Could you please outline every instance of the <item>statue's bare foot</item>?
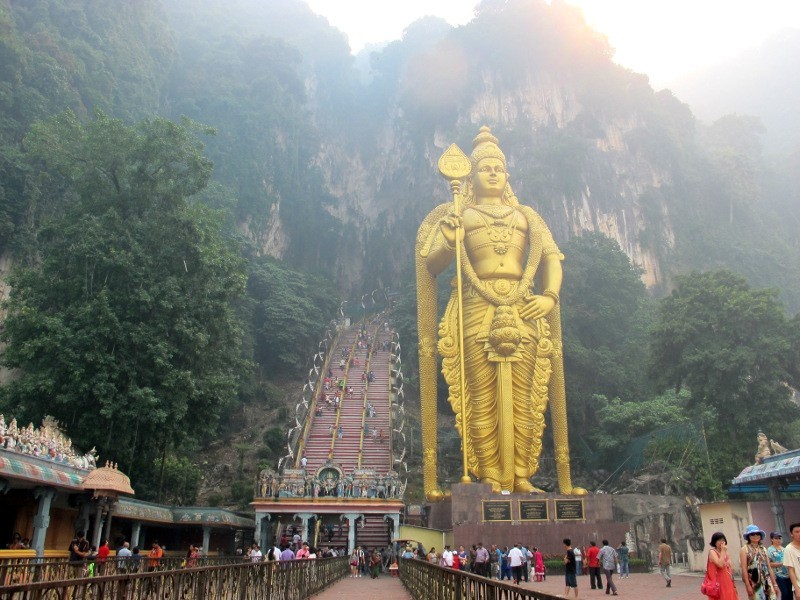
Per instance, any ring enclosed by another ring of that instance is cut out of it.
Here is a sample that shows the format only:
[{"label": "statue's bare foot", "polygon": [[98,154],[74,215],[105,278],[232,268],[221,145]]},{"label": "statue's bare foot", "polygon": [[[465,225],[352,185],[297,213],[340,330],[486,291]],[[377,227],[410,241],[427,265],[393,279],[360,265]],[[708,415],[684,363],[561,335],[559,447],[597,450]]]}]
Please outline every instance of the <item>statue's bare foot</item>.
[{"label": "statue's bare foot", "polygon": [[580,487],[574,487],[568,491],[562,491],[561,493],[565,495],[585,496],[589,494],[588,490]]},{"label": "statue's bare foot", "polygon": [[532,485],[528,479],[522,478],[516,478],[515,481],[514,491],[518,493],[545,493],[544,491]]}]

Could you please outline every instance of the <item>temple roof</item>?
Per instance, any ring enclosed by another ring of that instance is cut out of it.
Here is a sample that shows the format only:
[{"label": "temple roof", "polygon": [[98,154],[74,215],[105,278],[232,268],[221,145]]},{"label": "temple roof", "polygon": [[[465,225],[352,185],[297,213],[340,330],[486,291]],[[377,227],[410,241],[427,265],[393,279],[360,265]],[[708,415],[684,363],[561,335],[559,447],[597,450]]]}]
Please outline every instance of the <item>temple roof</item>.
[{"label": "temple roof", "polygon": [[770,480],[779,478],[789,483],[800,479],[800,449],[764,457],[762,463],[751,465],[742,470],[739,475],[732,480],[732,485],[748,484],[758,482],[765,483]]},{"label": "temple roof", "polygon": [[89,491],[93,491],[95,497],[102,496],[117,496],[120,494],[125,494],[134,495],[134,491],[131,486],[129,477],[117,469],[117,465],[107,462],[105,466],[89,472],[83,483],[83,489]]}]

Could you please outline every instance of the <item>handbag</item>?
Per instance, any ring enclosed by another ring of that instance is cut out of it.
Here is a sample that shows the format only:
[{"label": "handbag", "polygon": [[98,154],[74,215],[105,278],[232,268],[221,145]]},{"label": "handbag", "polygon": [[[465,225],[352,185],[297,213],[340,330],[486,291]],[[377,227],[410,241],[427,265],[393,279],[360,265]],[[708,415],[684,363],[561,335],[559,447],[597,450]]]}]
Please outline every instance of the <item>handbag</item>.
[{"label": "handbag", "polygon": [[712,579],[709,573],[710,555],[709,557],[705,576],[700,588],[700,593],[710,598],[719,598],[721,591],[719,581],[715,579]]}]

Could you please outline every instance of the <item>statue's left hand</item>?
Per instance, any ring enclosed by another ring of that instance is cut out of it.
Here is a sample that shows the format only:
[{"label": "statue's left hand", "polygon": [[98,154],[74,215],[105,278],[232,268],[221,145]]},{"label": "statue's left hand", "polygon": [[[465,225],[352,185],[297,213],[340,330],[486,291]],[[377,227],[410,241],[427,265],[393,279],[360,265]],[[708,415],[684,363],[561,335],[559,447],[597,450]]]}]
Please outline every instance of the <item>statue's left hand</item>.
[{"label": "statue's left hand", "polygon": [[556,304],[554,299],[548,296],[534,295],[525,298],[526,304],[519,312],[521,318],[525,320],[534,320],[542,318],[546,316],[552,311]]}]

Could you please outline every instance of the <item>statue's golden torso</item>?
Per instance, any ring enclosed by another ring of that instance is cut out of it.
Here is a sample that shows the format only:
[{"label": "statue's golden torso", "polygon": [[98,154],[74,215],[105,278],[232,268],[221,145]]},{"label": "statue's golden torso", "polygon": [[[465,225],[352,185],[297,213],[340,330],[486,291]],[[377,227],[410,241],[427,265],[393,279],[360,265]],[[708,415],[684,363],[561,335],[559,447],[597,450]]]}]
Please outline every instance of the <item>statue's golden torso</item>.
[{"label": "statue's golden torso", "polygon": [[519,209],[511,206],[493,205],[477,205],[465,209],[463,213],[463,223],[465,234],[465,246],[471,263],[479,279],[506,279],[516,281],[521,279],[528,248],[528,221]]}]

